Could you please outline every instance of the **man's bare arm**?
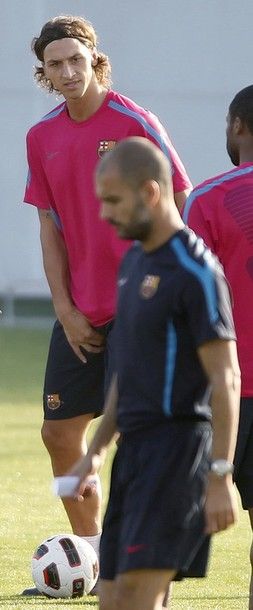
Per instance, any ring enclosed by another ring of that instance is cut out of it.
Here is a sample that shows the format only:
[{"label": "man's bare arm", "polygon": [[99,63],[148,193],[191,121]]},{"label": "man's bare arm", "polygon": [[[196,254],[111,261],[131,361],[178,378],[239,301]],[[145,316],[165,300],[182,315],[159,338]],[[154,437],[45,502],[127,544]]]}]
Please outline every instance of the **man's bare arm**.
[{"label": "man's bare arm", "polygon": [[[198,350],[199,357],[212,387],[211,405],[212,409],[213,442],[211,460],[223,459],[233,463],[238,428],[240,401],[240,374],[235,341],[215,340],[202,345]],[[225,529],[237,519],[237,503],[232,478],[232,474],[228,474],[221,478],[210,472],[208,479],[206,510],[207,532],[211,533]]]},{"label": "man's bare arm", "polygon": [[50,210],[43,210],[39,209],[40,229],[40,235],[45,273],[48,281],[57,318],[63,326],[67,338],[73,350],[82,361],[86,363],[86,359],[80,348],[80,346],[91,352],[101,352],[104,348],[104,339],[102,335],[96,332],[82,312],[79,311],[72,300],[70,292],[70,276],[69,271],[68,256],[63,238],[51,215]]},{"label": "man's bare arm", "polygon": [[201,362],[212,387],[211,403],[212,413],[213,437],[212,460],[221,459],[225,459],[232,462],[234,457],[238,426],[240,395],[240,371],[238,361],[235,341],[215,340],[207,343],[200,347],[198,351]]},{"label": "man's bare arm", "polygon": [[180,212],[187,198],[193,189],[189,188],[182,191],[174,194],[175,203],[179,211]]},{"label": "man's bare arm", "polygon": [[69,281],[69,274],[68,259],[65,244],[60,232],[53,219],[49,210],[39,209],[40,231],[40,235],[44,268],[52,296],[57,317],[61,322],[61,318],[73,308],[73,303],[70,296]]}]

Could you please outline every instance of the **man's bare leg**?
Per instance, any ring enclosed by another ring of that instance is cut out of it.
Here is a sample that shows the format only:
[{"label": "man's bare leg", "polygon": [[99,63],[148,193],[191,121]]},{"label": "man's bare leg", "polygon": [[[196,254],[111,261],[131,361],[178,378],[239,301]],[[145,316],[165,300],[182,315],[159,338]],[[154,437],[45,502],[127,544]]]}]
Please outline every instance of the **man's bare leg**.
[{"label": "man's bare leg", "polygon": [[164,595],[163,605],[162,607],[167,609],[168,607],[169,609],[169,602],[171,597],[172,589],[172,581],[168,586],[166,592],[165,597]]},{"label": "man's bare leg", "polygon": [[[250,550],[250,554],[251,572],[250,580],[249,597],[249,610],[253,610],[253,542],[252,542]],[[252,533],[253,531],[253,508],[252,508],[247,512],[249,512],[249,516],[251,525]]]},{"label": "man's bare leg", "polygon": [[[53,472],[55,476],[60,476],[66,473],[72,466],[87,450],[87,443],[86,439],[89,426],[93,418],[91,413],[73,418],[62,420],[45,420],[42,429],[42,438],[51,458]],[[80,536],[97,536],[101,531],[101,494],[95,493],[86,498],[84,502],[80,503],[70,498],[63,498],[62,501],[70,522],[73,532]]]},{"label": "man's bare leg", "polygon": [[100,597],[99,610],[138,610],[142,609],[149,610],[162,610],[163,606],[163,602],[168,585],[174,576],[175,572],[166,570],[134,570],[118,576],[115,581],[100,581]]}]

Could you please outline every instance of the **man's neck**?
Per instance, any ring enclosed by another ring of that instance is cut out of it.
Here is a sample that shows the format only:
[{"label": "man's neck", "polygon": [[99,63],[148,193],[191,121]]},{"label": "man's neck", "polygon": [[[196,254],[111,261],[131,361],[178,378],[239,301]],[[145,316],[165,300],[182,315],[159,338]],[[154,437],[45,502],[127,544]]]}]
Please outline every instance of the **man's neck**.
[{"label": "man's neck", "polygon": [[185,225],[183,222],[181,217],[173,201],[174,210],[165,215],[160,215],[153,224],[153,228],[152,232],[148,238],[144,241],[142,243],[143,250],[147,253],[157,249],[166,243],[170,239],[172,238],[175,233],[183,229]]},{"label": "man's neck", "polygon": [[253,163],[253,150],[251,151],[246,151],[240,154],[240,165],[244,163]]},{"label": "man's neck", "polygon": [[102,104],[107,94],[107,90],[97,85],[97,86],[88,89],[83,97],[78,99],[68,99],[66,102],[67,109],[70,117],[77,122],[81,122],[87,120],[91,116],[96,113]]},{"label": "man's neck", "polygon": [[244,138],[244,140],[241,146],[240,147],[239,154],[240,160],[240,164],[245,163],[253,163],[253,138],[252,134],[251,134]]}]

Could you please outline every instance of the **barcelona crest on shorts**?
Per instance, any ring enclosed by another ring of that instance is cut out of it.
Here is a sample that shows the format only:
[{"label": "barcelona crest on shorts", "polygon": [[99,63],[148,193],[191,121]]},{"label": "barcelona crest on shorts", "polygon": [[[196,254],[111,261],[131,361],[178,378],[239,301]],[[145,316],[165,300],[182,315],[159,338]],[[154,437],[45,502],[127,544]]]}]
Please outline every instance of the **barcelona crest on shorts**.
[{"label": "barcelona crest on shorts", "polygon": [[99,142],[98,152],[98,156],[101,157],[102,157],[104,153],[109,152],[115,147],[116,143],[116,141],[111,141],[113,140],[108,141],[104,140]]},{"label": "barcelona crest on shorts", "polygon": [[57,409],[61,406],[61,402],[59,394],[48,394],[47,397],[47,407],[52,410],[56,410]]},{"label": "barcelona crest on shorts", "polygon": [[159,284],[160,280],[159,276],[150,275],[146,275],[140,286],[140,294],[143,298],[147,299],[152,298],[157,291]]}]

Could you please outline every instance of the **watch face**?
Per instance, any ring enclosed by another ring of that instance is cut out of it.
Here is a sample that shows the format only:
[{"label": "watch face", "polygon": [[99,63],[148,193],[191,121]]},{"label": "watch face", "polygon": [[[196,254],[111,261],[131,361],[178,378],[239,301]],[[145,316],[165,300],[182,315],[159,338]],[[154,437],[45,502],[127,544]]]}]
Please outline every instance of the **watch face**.
[{"label": "watch face", "polygon": [[216,475],[221,477],[226,475],[232,473],[234,468],[232,463],[228,462],[227,460],[219,459],[211,463],[211,471],[216,474]]}]

